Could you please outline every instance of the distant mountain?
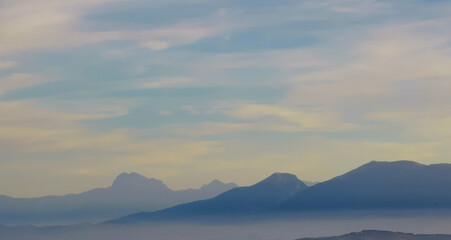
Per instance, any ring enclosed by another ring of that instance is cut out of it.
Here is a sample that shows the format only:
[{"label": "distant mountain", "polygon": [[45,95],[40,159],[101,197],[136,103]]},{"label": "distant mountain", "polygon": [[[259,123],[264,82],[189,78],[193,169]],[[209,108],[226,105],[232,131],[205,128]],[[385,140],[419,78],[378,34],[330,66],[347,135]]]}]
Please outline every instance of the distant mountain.
[{"label": "distant mountain", "polygon": [[114,181],[111,187],[96,189],[82,193],[63,196],[52,196],[30,199],[16,199],[0,195],[0,224],[12,224],[23,223],[99,221],[125,216],[111,222],[124,222],[166,220],[200,217],[248,215],[305,211],[360,210],[438,209],[451,209],[451,164],[441,164],[423,165],[412,161],[379,162],[373,161],[345,174],[309,187],[294,175],[285,173],[276,173],[254,185],[246,187],[238,187],[234,184],[225,184],[217,180],[198,189],[192,189],[173,191],[157,179],[149,179],[136,173],[121,173]]},{"label": "distant mountain", "polygon": [[219,215],[217,216],[244,214],[250,214],[263,212],[272,209],[293,195],[307,188],[307,186],[294,175],[285,173],[275,173],[262,181],[254,185],[246,187],[238,187],[223,193],[211,199],[197,201],[179,205],[166,209],[154,212],[146,212],[135,214],[121,218],[112,222],[123,223],[127,222],[144,221],[167,219],[173,219],[191,217]]},{"label": "distant mountain", "polygon": [[412,161],[379,162],[373,161],[343,175],[325,182],[319,183],[293,196],[281,204],[281,208],[287,210],[321,210],[344,209],[416,209],[439,208],[451,208],[451,164],[443,164],[423,165]]},{"label": "distant mountain", "polygon": [[104,188],[99,188],[78,194],[73,194],[62,196],[49,196],[37,198],[13,198],[6,196],[0,196],[0,224],[42,224],[87,222],[96,222],[119,217],[138,212],[147,211],[153,211],[173,206],[179,204],[214,197],[223,192],[238,187],[233,183],[225,184],[218,180],[214,180],[209,184],[204,185],[199,189],[189,189],[176,191],[172,191],[162,181],[152,178],[147,178],[137,173],[122,173],[115,179],[110,187]]},{"label": "distant mountain", "polygon": [[310,181],[302,180],[303,183],[309,187],[313,186],[319,183],[319,182]]},{"label": "distant mountain", "polygon": [[442,164],[424,165],[411,161],[379,162],[373,161],[336,178],[308,187],[294,175],[288,174],[275,173],[266,179],[252,186],[236,188],[223,193],[214,198],[179,205],[169,208],[153,212],[145,212],[131,215],[111,222],[123,222],[182,219],[188,217],[242,215],[304,211],[358,210],[375,210],[384,209],[389,210],[412,209],[430,209],[451,208],[451,164]]},{"label": "distant mountain", "polygon": [[369,230],[364,230],[366,231],[352,233],[340,236],[332,237],[308,238],[297,239],[300,240],[451,240],[451,235],[446,235],[432,234],[428,235],[424,234],[418,235],[406,233],[394,232],[385,231]]}]

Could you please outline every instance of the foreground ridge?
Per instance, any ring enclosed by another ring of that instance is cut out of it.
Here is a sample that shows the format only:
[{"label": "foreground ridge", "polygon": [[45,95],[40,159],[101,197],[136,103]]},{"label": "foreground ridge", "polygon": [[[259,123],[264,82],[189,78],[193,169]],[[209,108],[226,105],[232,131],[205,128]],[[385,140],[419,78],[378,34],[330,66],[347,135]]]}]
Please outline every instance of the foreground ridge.
[{"label": "foreground ridge", "polygon": [[308,238],[302,238],[296,240],[451,240],[451,235],[435,234],[417,234],[419,235],[409,233],[395,232],[375,230],[366,230],[359,232],[355,232],[339,236],[330,237]]}]

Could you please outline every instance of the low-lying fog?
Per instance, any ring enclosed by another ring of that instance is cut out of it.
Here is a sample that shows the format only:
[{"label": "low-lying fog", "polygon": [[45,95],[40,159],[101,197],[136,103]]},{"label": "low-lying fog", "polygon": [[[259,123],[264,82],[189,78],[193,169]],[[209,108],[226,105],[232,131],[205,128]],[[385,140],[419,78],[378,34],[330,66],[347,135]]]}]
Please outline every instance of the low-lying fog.
[{"label": "low-lying fog", "polygon": [[368,229],[386,230],[415,233],[437,234],[435,233],[451,234],[451,215],[443,216],[429,216],[425,215],[412,217],[405,216],[385,217],[378,216],[352,217],[337,216],[333,217],[300,217],[288,219],[275,219],[264,221],[249,220],[230,223],[232,222],[196,223],[154,223],[119,225],[85,225],[61,227],[39,227],[24,226],[0,228],[0,239],[17,240],[31,239],[36,240],[58,240],[62,239],[69,240],[154,240],[225,240],[236,239],[255,240],[294,239],[302,237],[312,237],[338,235]]}]

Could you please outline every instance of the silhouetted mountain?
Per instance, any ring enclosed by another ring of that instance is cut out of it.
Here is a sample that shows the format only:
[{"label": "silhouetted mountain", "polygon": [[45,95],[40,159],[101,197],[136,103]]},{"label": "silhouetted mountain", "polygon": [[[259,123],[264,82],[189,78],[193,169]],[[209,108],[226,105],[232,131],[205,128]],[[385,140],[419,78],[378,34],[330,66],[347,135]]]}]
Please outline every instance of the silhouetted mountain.
[{"label": "silhouetted mountain", "polygon": [[166,191],[171,191],[162,181],[152,178],[147,178],[137,173],[134,172],[129,174],[127,173],[122,173],[116,177],[112,184],[111,188],[126,191],[131,191],[136,190],[141,191],[146,190],[163,192]]},{"label": "silhouetted mountain", "polygon": [[273,175],[254,185],[246,187],[238,187],[223,193],[211,199],[197,201],[179,205],[166,209],[154,212],[146,212],[135,214],[121,218],[112,222],[123,222],[146,221],[164,219],[168,219],[204,216],[218,215],[222,216],[226,215],[247,214],[259,213],[273,208],[277,206],[285,200],[302,190],[308,187],[294,175],[285,173],[274,173]]},{"label": "silhouetted mountain", "polygon": [[271,213],[301,211],[318,211],[374,209],[432,209],[451,208],[451,164],[442,164],[424,165],[409,161],[398,161],[396,162],[371,162],[336,178],[308,187],[294,175],[283,173],[276,173],[252,186],[235,188],[235,184],[224,184],[217,180],[196,190],[192,189],[173,191],[158,180],[144,177],[136,173],[123,173],[116,178],[111,187],[96,189],[82,193],[63,196],[53,196],[31,199],[16,199],[0,195],[0,223],[6,224],[19,223],[39,223],[43,221],[62,221],[69,222],[90,220],[97,221],[111,219],[133,213],[138,213],[121,218],[115,222],[143,221],[213,216],[250,215],[264,213]]},{"label": "silhouetted mountain", "polygon": [[320,182],[310,181],[302,180],[304,183],[305,184],[309,187],[313,186],[319,183]]},{"label": "silhouetted mountain", "polygon": [[167,187],[164,183],[159,180],[151,178],[149,179],[136,173],[121,173],[114,181],[110,187],[104,188],[99,188],[78,194],[73,194],[62,196],[49,196],[37,198],[13,198],[6,196],[0,196],[0,224],[37,224],[70,223],[87,221],[91,222],[96,221],[102,221],[138,212],[162,209],[182,203],[194,201],[214,197],[223,192],[238,186],[233,183],[225,184],[217,180],[203,186],[199,189],[190,189],[173,191]]},{"label": "silhouetted mountain", "polygon": [[308,238],[297,239],[300,240],[451,240],[451,235],[429,234],[430,235],[423,234],[415,235],[415,234],[395,232],[384,231],[372,230],[364,230],[366,231],[350,233],[345,235],[332,237]]},{"label": "silhouetted mountain", "polygon": [[214,198],[179,205],[159,211],[135,214],[120,219],[116,222],[167,220],[207,216],[223,216],[240,214],[245,215],[259,213],[279,213],[301,211],[359,210],[384,209],[389,210],[412,209],[430,209],[451,208],[451,164],[443,164],[423,165],[412,161],[378,162],[373,161],[343,175],[321,183],[308,187],[294,175],[277,173],[258,183],[249,187],[236,188],[221,194]]},{"label": "silhouetted mountain", "polygon": [[318,184],[296,194],[281,205],[281,209],[292,210],[320,210],[343,209],[378,209],[382,208],[389,209],[447,208],[451,206],[451,164],[442,164],[424,165],[414,162],[408,161],[386,162],[377,162],[373,161],[343,175]]},{"label": "silhouetted mountain", "polygon": [[216,179],[211,182],[212,183],[206,184],[205,184],[199,189],[202,191],[206,193],[212,193],[212,195],[217,195],[219,191],[220,193],[224,192],[234,188],[238,186],[234,183],[230,183],[226,184]]}]

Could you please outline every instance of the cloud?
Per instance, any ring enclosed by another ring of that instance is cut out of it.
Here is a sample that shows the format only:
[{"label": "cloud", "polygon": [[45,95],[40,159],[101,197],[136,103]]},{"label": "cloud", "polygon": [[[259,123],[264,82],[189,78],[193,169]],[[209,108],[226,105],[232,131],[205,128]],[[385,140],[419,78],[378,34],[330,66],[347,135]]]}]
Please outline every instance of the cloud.
[{"label": "cloud", "polygon": [[129,32],[127,35],[131,36],[132,40],[134,38],[141,41],[143,46],[151,50],[161,50],[165,49],[169,47],[181,45],[191,43],[203,38],[212,36],[217,34],[223,31],[227,28],[224,24],[214,22],[207,24],[199,22],[198,23],[194,22],[195,23],[188,23],[176,24],[168,27],[151,30],[140,31],[136,32]]},{"label": "cloud", "polygon": [[275,122],[276,123],[281,121],[287,123],[297,126],[292,130],[296,129],[299,131],[333,131],[348,130],[352,129],[352,124],[341,123],[338,115],[330,112],[325,112],[317,109],[299,108],[294,108],[278,106],[258,104],[238,104],[228,109],[224,109],[223,113],[238,119],[258,120],[265,121],[269,123]]},{"label": "cloud", "polygon": [[17,62],[13,61],[0,61],[0,70],[12,68],[16,66],[17,66]]},{"label": "cloud", "polygon": [[[153,1],[146,3],[175,13],[174,18],[162,20],[153,16],[152,21],[116,18],[117,9],[132,3],[127,1],[111,4],[114,0],[60,1],[56,0],[20,1],[2,1],[0,12],[0,41],[1,69],[7,69],[0,79],[0,95],[51,81],[60,82],[41,86],[44,92],[65,93],[28,101],[0,102],[0,149],[2,153],[0,176],[7,176],[0,187],[7,193],[24,194],[64,193],[89,189],[94,182],[109,184],[112,177],[120,172],[140,170],[144,174],[162,179],[178,187],[191,187],[217,177],[242,184],[253,183],[275,171],[292,172],[310,180],[324,180],[371,160],[411,159],[426,162],[449,162],[451,96],[449,92],[451,56],[448,8],[444,3],[432,8],[430,4],[350,0],[328,0],[277,2],[271,8],[236,2],[219,5],[196,1],[193,12],[179,14],[171,8],[180,1]],[[234,53],[193,51],[192,46],[178,47],[196,42],[202,39],[215,45],[225,43]],[[193,97],[167,96],[165,88],[181,88],[193,86],[214,86]],[[306,36],[315,40],[311,45],[292,45],[287,39],[296,41]],[[152,89],[155,95],[122,93],[132,89]],[[114,21],[97,18],[105,12],[113,13]],[[236,48],[242,42],[251,44],[270,43],[266,45]],[[8,59],[20,61],[20,72],[10,73],[18,64]],[[55,184],[54,178],[64,181],[69,185]],[[269,42],[252,40],[269,36]],[[273,50],[282,46],[297,46],[289,49]],[[130,7],[126,14],[134,13],[135,7]],[[66,50],[91,44],[75,51]],[[14,186],[7,182],[22,181]]]},{"label": "cloud", "polygon": [[[451,78],[451,72],[447,66],[451,64],[450,47],[446,44],[450,33],[447,29],[449,19],[419,22],[415,23],[385,27],[370,31],[363,39],[359,39],[342,58],[347,60],[337,63],[333,66],[301,74],[296,77],[291,78],[292,89],[287,93],[284,103],[289,104],[304,105],[321,107],[342,112],[353,111],[357,114],[379,111],[383,108],[394,108],[401,109],[413,103],[417,104],[416,109],[421,112],[426,106],[436,104],[435,97],[429,94],[439,94],[445,99],[449,98],[442,90],[447,79]],[[419,84],[427,86],[427,92],[416,88]],[[424,103],[418,103],[417,99],[424,99]]]},{"label": "cloud", "polygon": [[196,114],[200,112],[193,106],[191,105],[184,105],[179,108],[182,110],[184,110],[191,114]]},{"label": "cloud", "polygon": [[192,22],[192,23],[175,24],[171,26],[166,26],[154,27],[147,30],[131,31],[93,31],[88,28],[88,23],[82,20],[82,16],[95,7],[107,3],[121,1],[119,0],[103,0],[66,2],[64,3],[53,0],[44,0],[37,4],[32,1],[21,2],[19,5],[16,1],[7,1],[4,5],[0,12],[0,54],[8,54],[32,50],[54,50],[71,48],[89,44],[98,43],[107,41],[126,40],[140,41],[141,45],[152,50],[160,50],[165,49],[171,46],[176,46],[193,42],[199,39],[213,35],[225,30],[221,23],[215,22],[208,24]]},{"label": "cloud", "polygon": [[165,116],[172,115],[172,112],[167,110],[164,110],[159,112],[161,116],[162,115]]},{"label": "cloud", "polygon": [[425,141],[444,142],[442,143],[448,142],[451,136],[451,114],[449,114],[449,109],[435,110],[427,110],[417,111],[409,109],[402,110],[399,110],[395,112],[377,112],[364,115],[367,119],[381,122],[386,125],[394,125],[405,130],[407,135],[414,141]]},{"label": "cloud", "polygon": [[321,114],[313,113],[308,113],[304,111],[297,111],[290,109],[285,108],[266,105],[248,104],[245,105],[239,105],[235,108],[225,111],[225,113],[236,118],[247,119],[257,119],[267,117],[276,117],[284,120],[290,122],[298,124],[306,129],[310,128],[314,129],[323,127],[327,125],[328,120],[334,117]]},{"label": "cloud", "polygon": [[52,81],[52,79],[47,77],[39,76],[31,74],[19,73],[15,73],[17,74],[13,74],[6,77],[0,78],[0,95],[13,90],[34,86],[48,82]]},{"label": "cloud", "polygon": [[118,59],[126,57],[128,55],[126,51],[116,49],[112,49],[110,50],[100,51],[100,55],[105,58],[108,59]]},{"label": "cloud", "polygon": [[[128,129],[100,130],[94,131],[81,124],[81,121],[119,116],[121,112],[111,113],[111,107],[106,106],[106,115],[100,106],[95,107],[96,111],[85,110],[84,114],[80,113],[76,114],[52,108],[43,108],[42,103],[30,101],[23,101],[19,102],[0,102],[0,149],[4,157],[0,162],[2,175],[13,172],[17,175],[26,176],[35,176],[34,180],[26,178],[31,181],[36,181],[36,178],[48,183],[44,189],[35,186],[30,188],[7,184],[0,184],[5,193],[17,196],[33,196],[45,194],[67,193],[66,185],[54,184],[46,176],[59,176],[61,180],[73,176],[86,175],[86,169],[89,165],[90,174],[95,177],[102,176],[109,178],[122,171],[134,171],[138,168],[150,176],[161,177],[165,176],[165,171],[158,171],[160,169],[180,167],[190,163],[193,159],[208,155],[219,144],[213,141],[201,141],[165,138],[141,138],[137,132]],[[73,181],[71,191],[81,191],[89,188],[91,183],[87,182],[77,184],[77,181]],[[32,185],[30,181],[24,186]],[[40,169],[38,174],[35,169]]]},{"label": "cloud", "polygon": [[320,49],[288,49],[286,50],[271,50],[259,52],[247,53],[223,53],[210,56],[204,61],[195,62],[203,67],[206,67],[210,69],[217,69],[221,70],[228,69],[259,68],[268,68],[266,67],[281,69],[292,69],[309,68],[323,66],[332,60],[322,57],[320,54]]},{"label": "cloud", "polygon": [[167,48],[168,48],[169,44],[167,42],[159,41],[151,41],[144,43],[143,46],[151,50],[163,50]]},{"label": "cloud", "polygon": [[234,104],[220,104],[208,113],[219,113],[233,118],[232,122],[223,122],[219,121],[215,122],[209,121],[184,124],[178,124],[167,126],[170,132],[178,134],[191,136],[208,135],[216,135],[239,132],[287,132],[291,133],[300,132],[335,132],[357,130],[358,126],[351,123],[347,123],[340,119],[339,115],[331,112],[324,112],[318,109],[298,108],[274,105],[239,103]]},{"label": "cloud", "polygon": [[65,47],[71,47],[78,46],[89,43],[93,43],[117,38],[117,34],[113,32],[89,33],[78,30],[81,24],[79,17],[87,8],[92,7],[109,1],[103,0],[68,2],[64,3],[52,0],[45,0],[38,3],[31,1],[22,2],[19,4],[15,1],[6,1],[0,12],[0,35],[4,37],[0,37],[0,54],[9,53],[25,50],[57,49]]},{"label": "cloud", "polygon": [[155,81],[147,81],[137,84],[138,89],[139,88],[150,89],[159,88],[180,87],[185,86],[195,81],[194,80],[194,79],[186,77],[167,77],[165,78],[160,78]]},{"label": "cloud", "polygon": [[10,140],[15,142],[20,150],[26,152],[62,151],[82,146],[87,147],[96,145],[92,143],[108,145],[110,141],[120,140],[121,136],[118,134],[104,134],[102,137],[92,133],[80,126],[79,121],[86,120],[99,119],[124,115],[126,111],[111,111],[111,109],[105,109],[97,108],[95,112],[76,113],[76,108],[70,113],[65,113],[54,109],[41,107],[37,102],[29,101],[21,101],[19,102],[0,102],[0,109],[3,114],[0,118],[0,138],[4,140]]},{"label": "cloud", "polygon": [[237,132],[257,130],[252,124],[246,123],[235,123],[213,122],[200,122],[202,123],[189,124],[173,125],[169,127],[173,133],[180,135],[189,135],[193,136],[204,135],[216,135]]}]

